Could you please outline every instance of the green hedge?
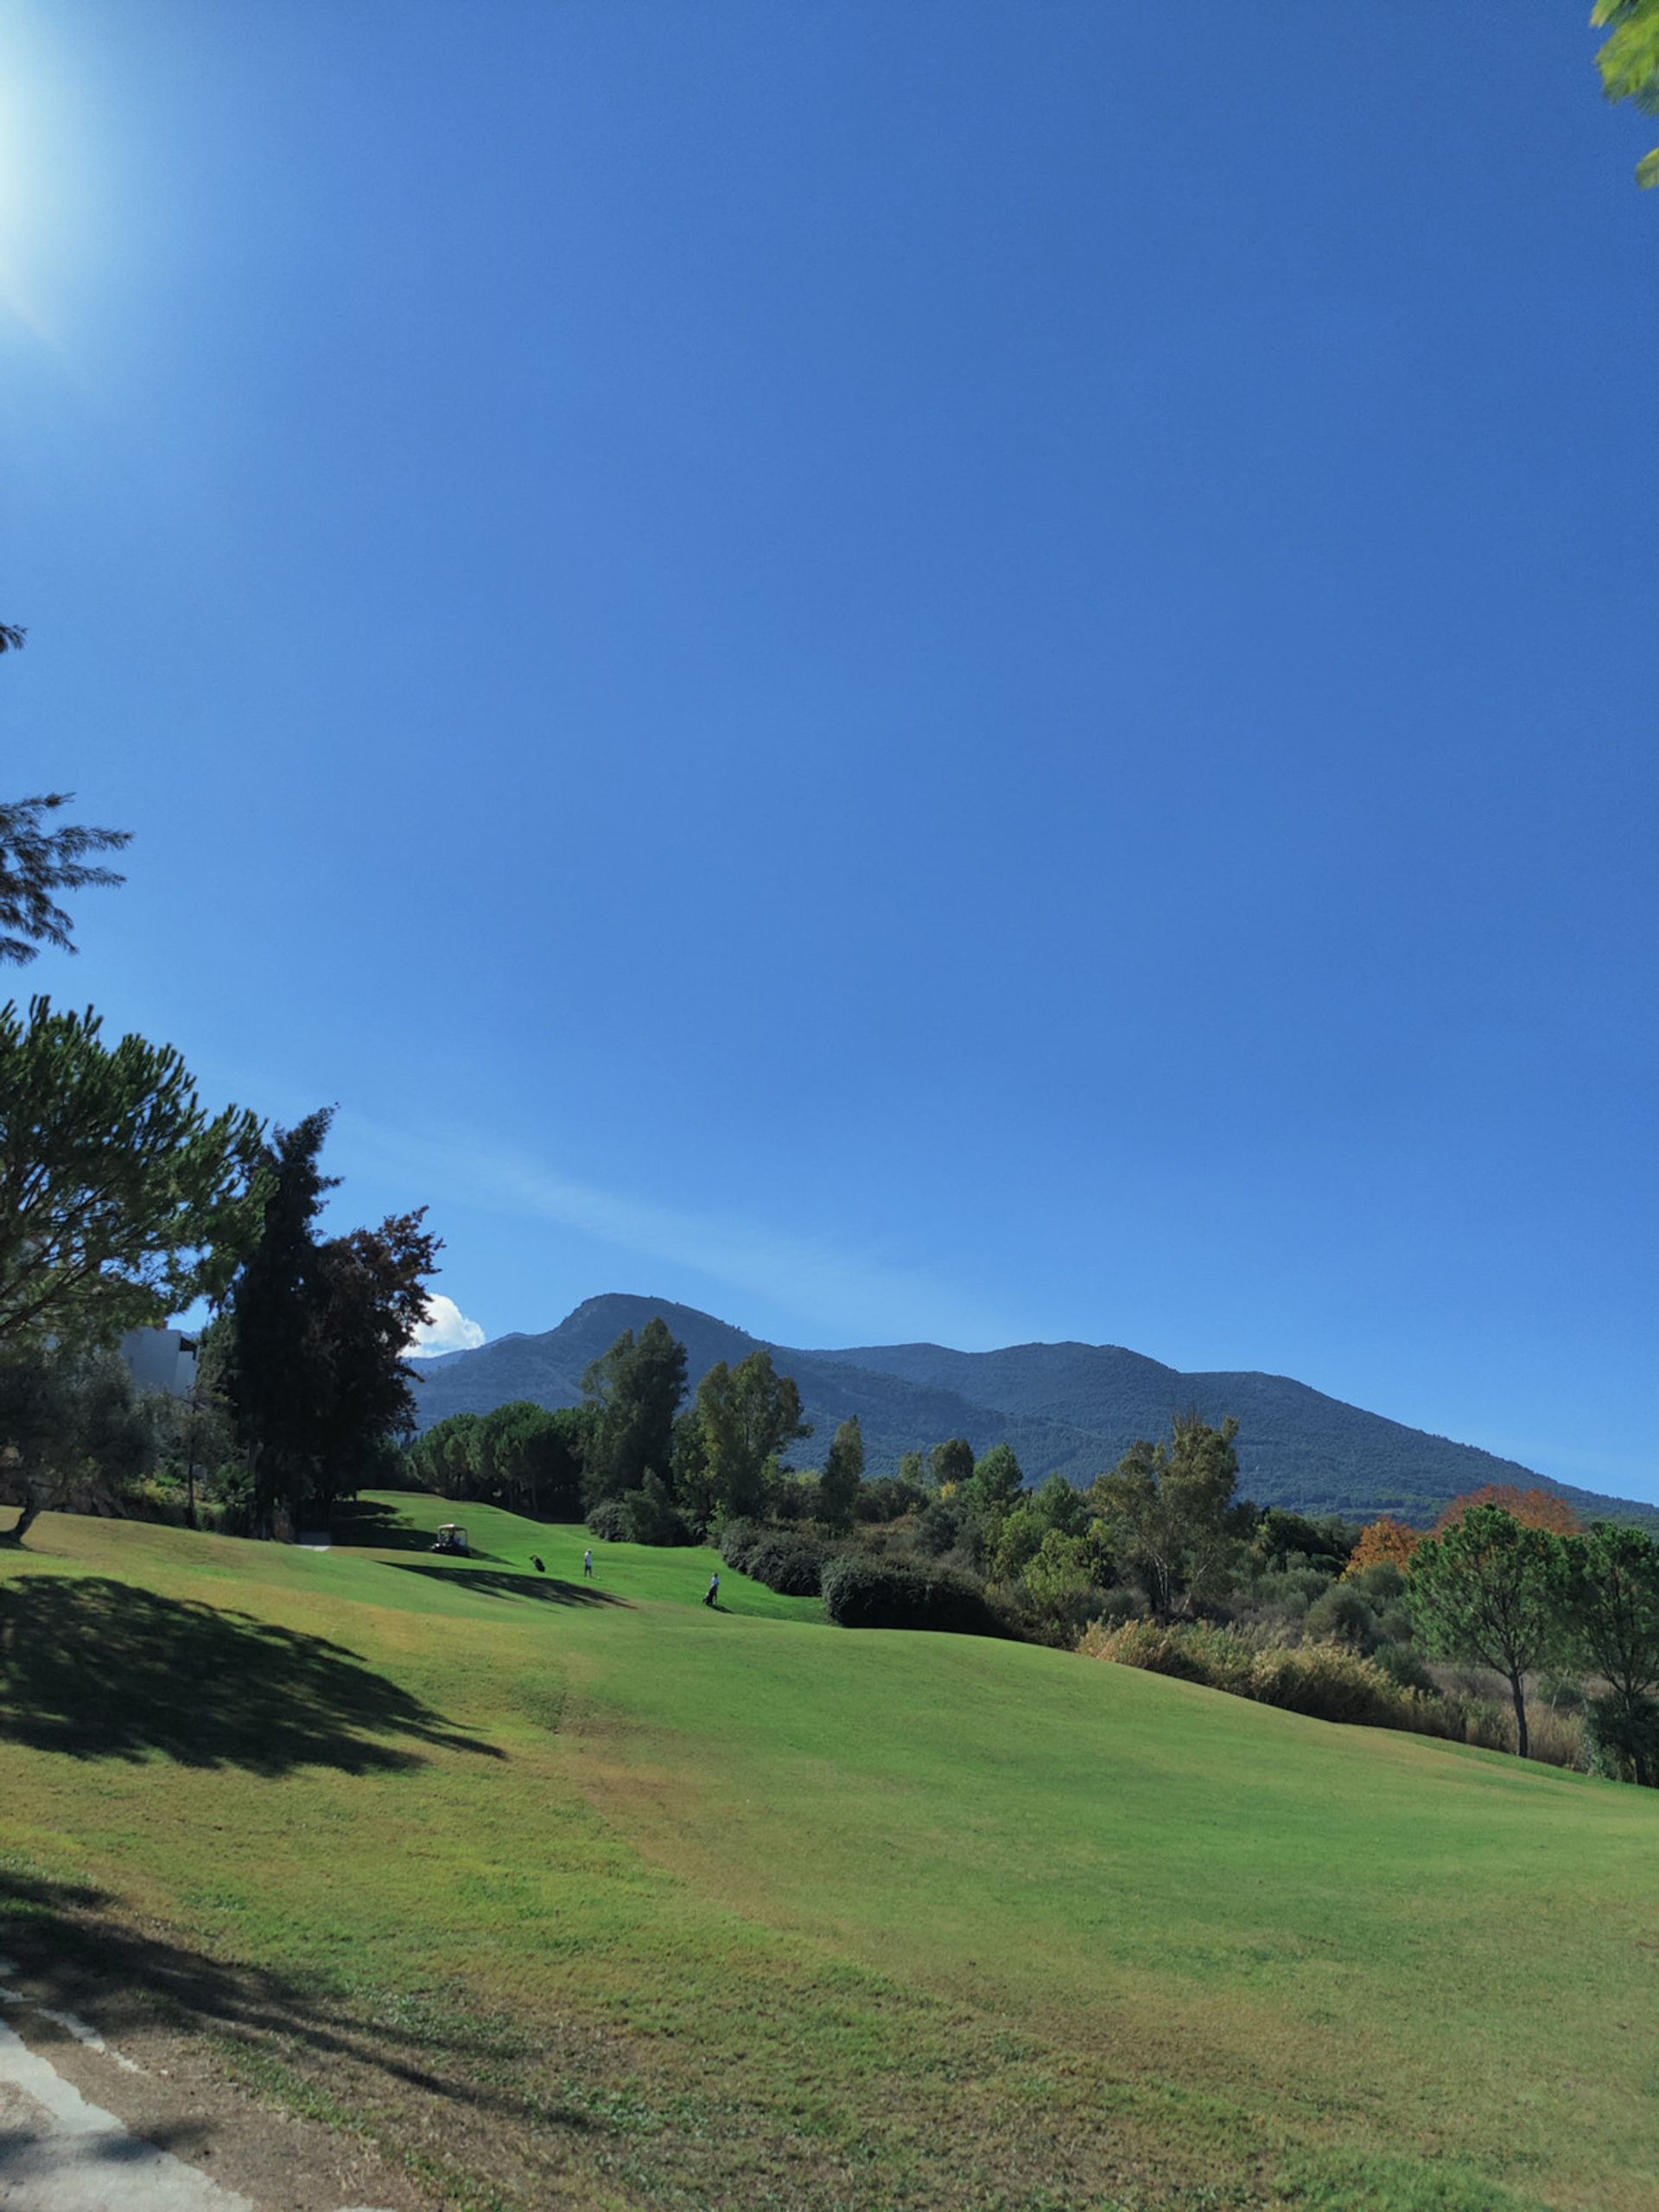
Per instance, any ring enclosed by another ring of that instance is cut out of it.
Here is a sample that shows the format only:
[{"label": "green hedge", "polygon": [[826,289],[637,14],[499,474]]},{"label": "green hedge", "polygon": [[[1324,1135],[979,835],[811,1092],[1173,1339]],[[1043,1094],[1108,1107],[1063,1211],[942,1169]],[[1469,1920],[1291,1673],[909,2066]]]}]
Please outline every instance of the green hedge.
[{"label": "green hedge", "polygon": [[831,1559],[823,1568],[822,1589],[827,1616],[836,1624],[855,1628],[882,1627],[997,1636],[1012,1632],[988,1602],[983,1589],[963,1575],[923,1563],[855,1554]]}]

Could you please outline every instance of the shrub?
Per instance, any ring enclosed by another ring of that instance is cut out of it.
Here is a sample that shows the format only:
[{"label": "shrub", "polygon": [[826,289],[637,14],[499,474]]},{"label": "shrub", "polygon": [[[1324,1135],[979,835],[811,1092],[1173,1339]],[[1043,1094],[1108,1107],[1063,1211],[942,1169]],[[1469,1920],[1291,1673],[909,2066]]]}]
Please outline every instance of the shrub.
[{"label": "shrub", "polygon": [[1618,1695],[1607,1695],[1591,1701],[1585,1713],[1584,1734],[1594,1770],[1613,1780],[1635,1781],[1640,1773],[1651,1783],[1659,1775],[1659,1700],[1643,1695],[1629,1703]]},{"label": "shrub", "polygon": [[1304,1621],[1307,1637],[1317,1642],[1339,1642],[1363,1653],[1373,1649],[1378,1640],[1376,1619],[1366,1600],[1351,1586],[1335,1585],[1310,1606]]},{"label": "shrub", "polygon": [[[123,1518],[181,1528],[191,1527],[188,1492],[184,1487],[150,1478],[124,1485],[116,1502],[116,1512]],[[244,1536],[248,1530],[248,1516],[245,1505],[237,1500],[205,1497],[199,1489],[196,1501],[194,1526],[200,1531]]]},{"label": "shrub", "polygon": [[620,1500],[627,1539],[640,1544],[660,1546],[682,1546],[696,1541],[689,1524],[675,1504],[661,1478],[649,1472],[642,1488],[624,1493]]},{"label": "shrub", "polygon": [[1149,1603],[1143,1591],[1134,1584],[1118,1584],[1103,1593],[1091,1628],[1098,1628],[1103,1631],[1146,1617],[1149,1609]]},{"label": "shrub", "polygon": [[1534,1705],[1529,1713],[1529,1757],[1535,1761],[1582,1772],[1598,1770],[1598,1755],[1591,1742],[1586,1714],[1565,1711],[1546,1705]]},{"label": "shrub", "polygon": [[1176,1625],[1135,1618],[1111,1630],[1098,1624],[1085,1631],[1077,1647],[1087,1655],[1246,1695],[1250,1647],[1242,1639],[1209,1624]]},{"label": "shrub", "polygon": [[916,1485],[896,1477],[884,1476],[862,1482],[855,1497],[855,1516],[860,1522],[885,1522],[898,1520],[924,1506],[927,1502],[927,1493]]},{"label": "shrub", "polygon": [[1424,1700],[1402,1687],[1386,1672],[1347,1643],[1327,1642],[1270,1648],[1255,1655],[1250,1670],[1249,1694],[1267,1704],[1326,1720],[1350,1725],[1423,1729],[1425,1716],[1417,1708]]},{"label": "shrub", "polygon": [[1449,1730],[1458,1739],[1486,1749],[1511,1751],[1515,1749],[1513,1718],[1505,1707],[1491,1698],[1465,1690],[1455,1689],[1442,1694],[1440,1702],[1449,1716]]},{"label": "shrub", "polygon": [[1439,1736],[1457,1736],[1463,1732],[1444,1700],[1399,1685],[1380,1665],[1346,1645],[1333,1643],[1259,1645],[1230,1629],[1207,1624],[1163,1624],[1139,1620],[1109,1630],[1097,1626],[1085,1633],[1077,1648],[1087,1655],[1159,1672],[1313,1717],[1346,1724],[1382,1726]]},{"label": "shrub", "polygon": [[748,1554],[755,1545],[770,1533],[746,1517],[734,1517],[721,1523],[715,1546],[725,1563],[738,1572],[747,1572]]},{"label": "shrub", "polygon": [[1537,1694],[1538,1699],[1560,1713],[1579,1713],[1583,1712],[1588,1701],[1584,1684],[1577,1677],[1561,1671],[1551,1671],[1545,1674],[1539,1683]]},{"label": "shrub", "polygon": [[600,1499],[588,1511],[586,1522],[590,1532],[603,1541],[614,1542],[632,1541],[630,1516],[626,1502],[619,1497]]},{"label": "shrub", "polygon": [[1370,1655],[1374,1662],[1380,1667],[1402,1688],[1416,1691],[1427,1696],[1437,1694],[1437,1684],[1414,1646],[1405,1641],[1390,1641],[1382,1644]]},{"label": "shrub", "polygon": [[1005,1634],[1008,1630],[987,1600],[984,1592],[966,1576],[920,1562],[846,1553],[826,1562],[822,1572],[822,1592],[829,1620],[842,1626],[917,1629],[969,1634]]},{"label": "shrub", "polygon": [[819,1593],[825,1548],[813,1539],[797,1535],[762,1533],[744,1548],[746,1554],[740,1570],[779,1594],[814,1597]]},{"label": "shrub", "polygon": [[1406,1588],[1406,1579],[1399,1566],[1385,1557],[1352,1573],[1345,1579],[1373,1608],[1389,1605],[1402,1599]]},{"label": "shrub", "polygon": [[937,1558],[957,1548],[969,1522],[965,1510],[950,1501],[936,1500],[921,1511],[915,1528],[915,1547],[919,1553]]}]

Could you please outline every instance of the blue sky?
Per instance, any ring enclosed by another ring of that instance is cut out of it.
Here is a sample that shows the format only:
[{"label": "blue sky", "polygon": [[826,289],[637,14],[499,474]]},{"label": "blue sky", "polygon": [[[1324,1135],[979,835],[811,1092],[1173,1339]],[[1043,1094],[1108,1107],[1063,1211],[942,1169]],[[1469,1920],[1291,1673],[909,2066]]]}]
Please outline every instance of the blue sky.
[{"label": "blue sky", "polygon": [[133,829],[127,888],[81,902],[79,958],[42,957],[25,981],[182,1047],[208,1092],[283,1119],[335,1101],[342,1223],[424,1201],[447,1244],[441,1288],[486,1333],[539,1329],[612,1287],[678,1297],[783,1341],[1117,1341],[1186,1368],[1266,1368],[1592,1485],[1655,1498],[1654,422],[1659,201],[1630,182],[1651,130],[1599,99],[1584,1],[1018,7],[274,0],[262,7],[14,0],[0,16],[1,611],[31,638],[0,670],[6,785],[75,789],[83,817]]}]

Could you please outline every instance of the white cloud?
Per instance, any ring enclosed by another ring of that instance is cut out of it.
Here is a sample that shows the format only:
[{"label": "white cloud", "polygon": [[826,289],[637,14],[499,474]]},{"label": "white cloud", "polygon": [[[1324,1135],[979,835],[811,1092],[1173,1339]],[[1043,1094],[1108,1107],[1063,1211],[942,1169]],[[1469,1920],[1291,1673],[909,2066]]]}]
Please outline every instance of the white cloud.
[{"label": "white cloud", "polygon": [[486,1342],[486,1332],[480,1325],[465,1316],[454,1300],[439,1293],[429,1295],[428,1318],[415,1329],[406,1356],[417,1359],[450,1351],[475,1349]]}]

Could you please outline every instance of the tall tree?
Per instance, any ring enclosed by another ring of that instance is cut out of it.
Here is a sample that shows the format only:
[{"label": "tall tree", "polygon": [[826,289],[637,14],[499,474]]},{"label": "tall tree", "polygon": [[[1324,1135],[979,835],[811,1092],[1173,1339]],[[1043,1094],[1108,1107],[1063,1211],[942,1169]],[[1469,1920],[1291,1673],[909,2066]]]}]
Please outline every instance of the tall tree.
[{"label": "tall tree", "polygon": [[388,1445],[413,1428],[414,1402],[403,1352],[426,1309],[424,1279],[434,1270],[439,1243],[423,1227],[422,1212],[387,1218],[378,1228],[321,1241],[315,1231],[327,1192],[339,1180],[322,1174],[319,1160],[333,1113],[323,1109],[275,1137],[267,1161],[267,1189],[259,1236],[229,1292],[216,1351],[218,1377],[252,1477],[255,1529],[270,1534],[281,1510],[296,1524],[309,1511],[323,1516],[382,1462]]},{"label": "tall tree", "polygon": [[55,1013],[46,998],[33,1000],[25,1020],[14,1004],[0,1008],[0,1351],[53,1342],[67,1346],[113,1344],[129,1329],[153,1324],[219,1290],[254,1233],[263,1198],[258,1183],[264,1154],[256,1117],[233,1108],[210,1118],[180,1055],[132,1034],[109,1046],[96,1014]]},{"label": "tall tree", "polygon": [[[1610,30],[1596,57],[1605,98],[1616,103],[1629,100],[1648,115],[1659,115],[1659,0],[1597,0],[1591,18],[1592,26]],[[1659,187],[1659,150],[1657,147],[1641,161],[1636,171],[1637,181],[1644,188]]]},{"label": "tall tree", "polygon": [[319,1157],[333,1117],[330,1109],[318,1109],[290,1129],[276,1130],[267,1158],[267,1190],[259,1236],[228,1294],[222,1330],[213,1337],[216,1376],[252,1479],[256,1533],[270,1535],[278,1503],[300,1503],[308,1496],[324,1451],[318,1382],[322,1357],[319,1324],[322,1294],[316,1224],[334,1179],[323,1175]]},{"label": "tall tree", "polygon": [[1376,1565],[1389,1564],[1405,1573],[1423,1536],[1422,1532],[1385,1514],[1363,1528],[1344,1570],[1344,1579],[1349,1579]]},{"label": "tall tree", "polygon": [[1599,1522],[1567,1545],[1567,1630],[1578,1662],[1608,1684],[1610,1732],[1624,1748],[1640,1785],[1659,1780],[1652,1770],[1649,1746],[1655,1727],[1653,1700],[1659,1686],[1659,1545],[1643,1530]]},{"label": "tall tree", "polygon": [[702,1434],[703,1458],[699,1494],[685,1503],[702,1517],[746,1516],[765,1510],[768,1478],[785,1445],[811,1433],[802,1419],[799,1391],[792,1377],[776,1374],[769,1351],[760,1346],[734,1370],[722,1361],[710,1370],[699,1387],[696,1406]]},{"label": "tall tree", "polygon": [[931,1481],[936,1491],[944,1491],[949,1484],[959,1485],[972,1478],[975,1467],[975,1457],[971,1444],[966,1439],[954,1438],[935,1444],[929,1455],[928,1470]]},{"label": "tall tree", "polygon": [[958,1498],[982,1522],[994,1527],[1019,1502],[1024,1492],[1024,1475],[1012,1446],[1004,1441],[992,1447],[975,1465],[969,1479],[959,1485]]},{"label": "tall tree", "polygon": [[668,1478],[672,1467],[674,1421],[685,1392],[687,1355],[661,1316],[647,1321],[636,1341],[632,1330],[625,1330],[605,1355],[590,1363],[582,1381],[584,1395],[600,1410],[584,1483],[587,1504],[639,1489],[648,1471]]},{"label": "tall tree", "polygon": [[385,1464],[388,1446],[405,1440],[415,1427],[416,1406],[404,1355],[428,1310],[427,1278],[435,1271],[440,1240],[424,1228],[424,1207],[325,1242],[319,1252],[319,1383],[324,1393],[327,1433],[308,1499],[325,1521],[336,1498],[351,1495]]},{"label": "tall tree", "polygon": [[840,1423],[832,1440],[819,1484],[820,1517],[831,1529],[844,1530],[852,1528],[866,1460],[861,1426],[855,1415]]},{"label": "tall tree", "polygon": [[1156,1618],[1166,1622],[1223,1594],[1231,1585],[1254,1511],[1237,1498],[1236,1421],[1229,1416],[1219,1429],[1211,1427],[1195,1408],[1174,1418],[1168,1443],[1139,1440],[1112,1471],[1098,1479],[1090,1495],[1118,1555],[1134,1565],[1143,1579]]},{"label": "tall tree", "polygon": [[1524,1677],[1551,1657],[1561,1643],[1567,1560],[1562,1539],[1549,1530],[1523,1525],[1502,1506],[1487,1504],[1474,1507],[1444,1534],[1426,1539],[1413,1553],[1408,1576],[1408,1601],[1419,1633],[1427,1648],[1443,1656],[1486,1666],[1503,1675],[1510,1689],[1520,1756],[1530,1755]]}]

